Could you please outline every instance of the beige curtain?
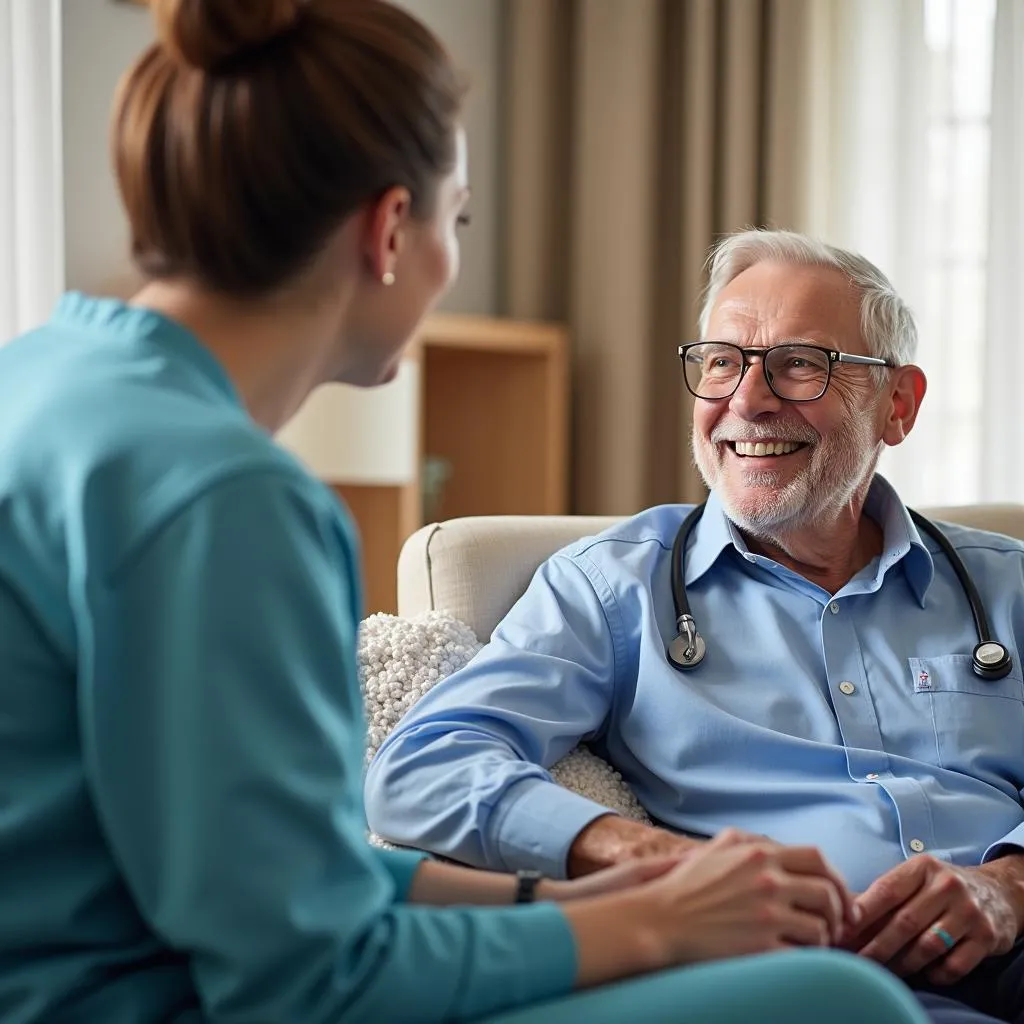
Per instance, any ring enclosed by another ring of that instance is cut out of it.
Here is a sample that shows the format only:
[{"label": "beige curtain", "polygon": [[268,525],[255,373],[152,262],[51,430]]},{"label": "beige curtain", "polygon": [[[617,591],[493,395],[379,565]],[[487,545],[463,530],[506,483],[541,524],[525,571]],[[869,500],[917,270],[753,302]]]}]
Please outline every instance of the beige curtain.
[{"label": "beige curtain", "polygon": [[511,316],[565,320],[573,331],[573,511],[591,514],[627,514],[653,504],[699,498],[704,491],[689,456],[690,400],[683,385],[675,347],[693,337],[707,249],[721,232],[753,225],[801,226],[812,183],[805,182],[814,0],[506,0],[503,38],[507,120],[505,126],[503,312]]}]

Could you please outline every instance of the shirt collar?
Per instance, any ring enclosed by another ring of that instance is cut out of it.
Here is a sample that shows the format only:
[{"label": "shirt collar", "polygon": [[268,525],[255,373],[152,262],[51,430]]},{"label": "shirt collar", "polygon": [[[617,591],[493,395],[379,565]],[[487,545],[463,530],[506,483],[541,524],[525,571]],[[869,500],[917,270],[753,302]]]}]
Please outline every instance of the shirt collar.
[{"label": "shirt collar", "polygon": [[707,500],[703,514],[693,530],[685,555],[685,583],[688,587],[699,579],[712,567],[727,548],[731,547],[745,555],[749,550],[740,532],[728,518],[716,492],[712,491]]},{"label": "shirt collar", "polygon": [[224,367],[208,348],[190,331],[181,324],[151,309],[133,306],[112,298],[98,298],[72,291],[60,297],[51,316],[51,323],[106,336],[118,336],[133,340],[144,339],[176,354],[186,361],[220,392],[237,405],[242,406],[240,397]]},{"label": "shirt collar", "polygon": [[[934,575],[934,562],[907,510],[891,485],[882,476],[875,474],[863,508],[883,529],[883,551],[880,558],[878,572],[880,576],[902,559],[906,577],[917,601],[923,606],[926,593]],[[742,556],[750,552],[739,530],[728,518],[716,493],[711,491],[702,517],[695,527],[686,553],[685,570],[685,583],[688,587],[702,577],[718,560],[724,551],[731,547]]]},{"label": "shirt collar", "polygon": [[883,550],[879,560],[878,577],[883,576],[888,569],[902,560],[907,581],[919,604],[923,607],[927,591],[933,579],[935,568],[932,556],[905,506],[892,486],[884,477],[875,474],[865,502],[864,510],[883,528]]}]

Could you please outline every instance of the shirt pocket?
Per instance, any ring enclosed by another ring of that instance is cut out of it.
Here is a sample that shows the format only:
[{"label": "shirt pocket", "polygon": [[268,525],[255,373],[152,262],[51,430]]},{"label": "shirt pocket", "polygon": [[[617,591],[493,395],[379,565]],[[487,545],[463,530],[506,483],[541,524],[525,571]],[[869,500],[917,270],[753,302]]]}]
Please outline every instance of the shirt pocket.
[{"label": "shirt pocket", "polygon": [[1024,746],[1024,682],[1015,659],[1011,672],[1002,679],[986,680],[973,673],[971,655],[955,654],[936,657],[909,659],[910,682],[915,700],[930,717],[934,730],[939,766],[994,782],[1020,778]]}]

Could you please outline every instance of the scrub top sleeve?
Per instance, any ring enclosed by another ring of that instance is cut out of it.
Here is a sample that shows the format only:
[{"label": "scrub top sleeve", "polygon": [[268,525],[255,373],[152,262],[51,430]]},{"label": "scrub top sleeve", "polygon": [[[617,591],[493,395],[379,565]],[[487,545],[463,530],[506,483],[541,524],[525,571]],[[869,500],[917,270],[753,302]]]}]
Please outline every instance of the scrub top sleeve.
[{"label": "scrub top sleeve", "polygon": [[418,851],[408,850],[395,850],[375,848],[380,865],[388,872],[395,887],[396,899],[403,901],[407,900],[409,891],[414,877],[421,864],[428,859],[426,854]]},{"label": "scrub top sleeve", "polygon": [[575,972],[575,946],[567,921],[554,905],[502,910],[419,908],[402,904],[414,867],[406,856],[383,856],[367,844],[361,796],[365,727],[355,661],[357,598],[355,555],[328,491],[269,471],[223,481],[164,521],[123,565],[90,581],[77,621],[81,650],[79,705],[86,775],[101,826],[138,911],[153,933],[188,959],[205,1014],[211,1019],[304,1021],[308,1024],[408,1019],[461,1019],[568,992]]}]

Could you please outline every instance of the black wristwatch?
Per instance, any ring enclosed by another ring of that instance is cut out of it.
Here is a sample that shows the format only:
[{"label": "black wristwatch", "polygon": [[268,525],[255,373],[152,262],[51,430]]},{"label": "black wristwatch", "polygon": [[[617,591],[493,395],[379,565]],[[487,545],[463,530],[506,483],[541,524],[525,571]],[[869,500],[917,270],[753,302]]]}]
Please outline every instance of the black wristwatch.
[{"label": "black wristwatch", "polygon": [[514,903],[519,904],[534,903],[536,896],[536,888],[544,876],[541,872],[534,870],[518,870],[516,874],[517,883],[515,893]]}]

